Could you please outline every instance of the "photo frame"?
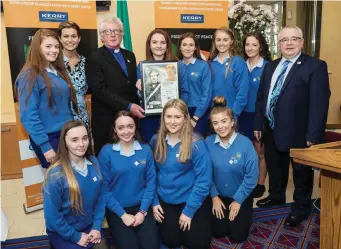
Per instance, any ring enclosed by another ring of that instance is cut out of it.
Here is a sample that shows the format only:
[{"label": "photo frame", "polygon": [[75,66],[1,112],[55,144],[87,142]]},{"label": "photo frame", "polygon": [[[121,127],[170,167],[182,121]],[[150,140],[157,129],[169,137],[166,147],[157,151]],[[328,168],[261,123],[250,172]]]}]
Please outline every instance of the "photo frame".
[{"label": "photo frame", "polygon": [[145,61],[141,63],[141,69],[142,101],[142,107],[144,108],[146,116],[154,115],[158,115],[162,113],[163,108],[168,101],[172,99],[180,98],[180,72],[179,65],[177,61]]}]

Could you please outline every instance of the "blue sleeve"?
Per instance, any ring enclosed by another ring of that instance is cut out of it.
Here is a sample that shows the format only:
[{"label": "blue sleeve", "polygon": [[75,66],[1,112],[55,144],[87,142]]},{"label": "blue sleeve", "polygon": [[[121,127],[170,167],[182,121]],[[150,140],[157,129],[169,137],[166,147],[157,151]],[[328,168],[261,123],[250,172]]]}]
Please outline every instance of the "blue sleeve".
[{"label": "blue sleeve", "polygon": [[137,76],[137,80],[141,79],[141,64],[140,62],[137,66],[137,72],[136,70]]},{"label": "blue sleeve", "polygon": [[[137,80],[140,80],[141,78],[141,70],[140,72],[141,68],[141,64],[140,62],[137,66]],[[140,100],[142,99],[142,95],[141,90],[140,92],[137,88],[137,95]]]},{"label": "blue sleeve", "polygon": [[[103,181],[103,177],[102,175],[101,184],[101,188],[99,197],[98,197],[96,205],[94,209],[93,222],[92,229],[99,231],[101,231],[101,229],[105,214],[106,202],[106,197],[105,186]],[[94,161],[96,165],[98,170],[100,170],[99,162],[93,156],[92,161],[94,164]]]},{"label": "blue sleeve", "polygon": [[[215,183],[213,177],[213,165],[211,162],[212,172],[212,182],[210,190],[210,194],[211,198],[215,197],[219,195],[219,193],[215,185]],[[209,155],[211,158],[211,154],[209,149],[210,143],[210,137],[207,137],[205,141],[206,146],[208,149]]]},{"label": "blue sleeve", "polygon": [[309,86],[310,86],[309,99],[309,111],[307,132],[306,137],[306,141],[314,143],[322,143],[324,140],[324,135],[328,114],[329,103],[329,99],[331,94],[330,90],[328,74],[327,65],[324,61],[320,61],[319,65],[314,71],[310,78],[311,78]]},{"label": "blue sleeve", "polygon": [[34,85],[31,93],[26,101],[27,96],[29,89],[29,82],[22,77],[17,80],[18,92],[19,109],[20,115],[20,120],[22,124],[30,136],[33,140],[41,149],[43,153],[48,151],[53,148],[49,142],[48,136],[45,131],[42,121],[41,121],[39,112],[40,100],[39,83],[38,78]]},{"label": "blue sleeve", "polygon": [[245,172],[243,181],[242,182],[235,194],[233,195],[233,199],[240,204],[242,204],[246,198],[250,195],[257,184],[259,174],[258,161],[258,156],[253,146],[250,141],[248,142],[250,142],[245,152],[245,158],[246,156],[244,171]]},{"label": "blue sleeve", "polygon": [[158,195],[156,190],[155,192],[152,204],[153,207],[159,205],[160,205]]},{"label": "blue sleeve", "polygon": [[180,68],[180,97],[187,105],[188,103],[188,88],[189,90],[188,85],[186,69],[185,65],[180,61],[179,60],[178,64]]},{"label": "blue sleeve", "polygon": [[212,92],[211,75],[211,71],[207,63],[205,63],[205,65],[203,69],[201,81],[201,90],[202,96],[201,96],[199,101],[195,112],[194,115],[200,118],[201,117],[202,117],[207,110],[208,106],[209,107],[212,96]]},{"label": "blue sleeve", "polygon": [[156,180],[155,165],[152,150],[151,150],[148,145],[147,149],[148,151],[147,162],[145,173],[145,180],[146,184],[142,200],[140,207],[140,210],[145,211],[147,212],[149,208],[153,201],[155,193],[156,184]]},{"label": "blue sleeve", "polygon": [[182,213],[191,218],[193,218],[195,213],[201,206],[203,202],[209,193],[212,181],[212,170],[211,159],[203,140],[198,140],[192,144],[192,156],[191,160],[193,165],[193,168],[196,178],[193,189],[186,202],[186,204],[182,212]]},{"label": "blue sleeve", "polygon": [[111,191],[112,176],[111,171],[111,163],[109,155],[110,155],[110,150],[109,152],[106,146],[102,148],[98,157],[99,163],[101,168],[101,172],[103,177],[104,190],[106,194],[106,204],[109,210],[113,212],[120,217],[125,213],[125,211],[118,201],[116,200]]},{"label": "blue sleeve", "polygon": [[234,83],[236,91],[236,99],[233,105],[232,110],[235,115],[240,116],[246,105],[247,104],[249,87],[249,78],[248,69],[246,64],[244,60],[242,61],[237,61],[236,68]]},{"label": "blue sleeve", "polygon": [[47,184],[43,187],[44,203],[44,216],[47,224],[64,239],[76,243],[81,239],[81,233],[76,230],[66,222],[63,216],[59,211],[62,207],[63,203],[62,197],[65,190],[66,180],[64,177],[57,173],[47,175],[48,178],[45,184]]}]

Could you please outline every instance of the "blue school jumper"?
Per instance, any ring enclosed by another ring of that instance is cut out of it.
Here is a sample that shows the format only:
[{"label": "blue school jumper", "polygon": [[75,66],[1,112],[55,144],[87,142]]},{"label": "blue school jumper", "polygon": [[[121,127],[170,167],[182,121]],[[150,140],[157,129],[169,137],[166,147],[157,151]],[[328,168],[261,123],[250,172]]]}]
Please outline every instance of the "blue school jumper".
[{"label": "blue school jumper", "polygon": [[140,210],[146,212],[147,212],[152,202],[155,192],[156,180],[154,160],[152,151],[148,144],[141,144],[137,141],[134,141],[133,149],[130,154],[126,154],[123,152],[119,143],[115,144],[108,144],[103,147],[98,158],[100,163],[104,181],[107,191],[107,208],[118,216],[121,217],[125,212],[124,208],[140,205]]},{"label": "blue school jumper", "polygon": [[[193,218],[194,214],[201,206],[203,202],[208,195],[212,180],[212,175],[211,160],[203,139],[195,137],[196,141],[192,142],[191,149],[191,157],[189,161],[185,163],[179,162],[180,150],[180,142],[173,146],[172,146],[167,143],[167,153],[165,161],[162,163],[156,162],[157,180],[156,194],[152,206],[159,205],[159,197],[163,201],[170,204],[179,204],[186,203],[182,213],[191,218]],[[156,135],[152,138],[151,143],[152,147],[155,147],[156,143]]]},{"label": "blue school jumper", "polygon": [[255,108],[258,91],[261,76],[265,66],[268,62],[261,57],[257,64],[256,64],[254,68],[251,69],[249,64],[247,60],[247,64],[249,73],[249,88],[248,101],[246,106],[239,119],[239,132],[252,140],[254,140],[254,127],[253,127],[255,116]]},{"label": "blue school jumper", "polygon": [[[243,58],[239,56],[232,56],[232,63],[229,67],[231,58],[226,58],[221,64],[218,60],[218,56],[212,60],[211,65],[213,73],[212,75],[213,93],[213,98],[217,96],[224,96],[227,102],[227,107],[231,108],[236,118],[238,119],[245,107],[247,103],[249,87],[249,78],[247,66]],[[226,71],[229,66],[228,73],[226,78]]]},{"label": "blue school jumper", "polygon": [[[160,115],[155,115],[151,116],[148,116],[143,119],[140,119],[140,128],[139,130],[142,137],[145,142],[149,142],[154,134],[156,133],[159,128],[160,124]],[[189,94],[187,76],[186,72],[186,68],[184,64],[179,61],[178,63],[179,67],[180,75],[180,97],[187,105],[188,101],[188,92]],[[139,63],[137,67],[137,79],[141,79],[141,63]],[[161,62],[163,61],[158,61]]]},{"label": "blue school jumper", "polygon": [[238,133],[234,133],[226,146],[223,144],[219,136],[214,134],[206,138],[206,144],[212,160],[213,170],[213,183],[210,191],[211,197],[214,197],[220,195],[224,197],[228,197],[233,199],[241,205],[244,201],[252,192],[257,183],[259,174],[258,163],[258,156],[251,141],[246,137]]},{"label": "blue school jumper", "polygon": [[[105,197],[104,186],[97,159],[93,155],[87,160],[86,158],[84,169],[80,170],[72,161],[71,164],[74,169],[74,175],[79,185],[83,211],[80,213],[74,213],[71,207],[69,199],[69,188],[67,180],[62,170],[62,166],[58,166],[51,170],[47,176],[46,183],[43,187],[44,201],[44,213],[46,224],[46,228],[49,239],[55,248],[83,248],[75,244],[81,239],[81,232],[89,233],[91,229],[101,231],[101,226],[104,218],[105,210]],[[87,249],[94,245],[90,243]]]},{"label": "blue school jumper", "polygon": [[16,83],[18,93],[20,120],[25,129],[29,134],[32,146],[42,165],[45,169],[49,166],[43,154],[51,149],[57,150],[60,132],[64,124],[68,121],[72,120],[70,89],[65,80],[60,77],[56,71],[47,68],[46,71],[51,83],[54,102],[51,109],[48,105],[48,94],[45,82],[42,76],[39,74],[31,92],[26,102],[26,100],[29,90],[29,83],[25,77],[25,72],[21,75]]},{"label": "blue school jumper", "polygon": [[208,127],[208,120],[210,108],[209,107],[211,102],[212,96],[211,70],[207,62],[197,58],[193,58],[189,64],[184,64],[186,68],[187,78],[189,90],[189,99],[188,104],[189,110],[191,117],[196,116],[199,118],[194,130],[204,136],[206,135]]}]

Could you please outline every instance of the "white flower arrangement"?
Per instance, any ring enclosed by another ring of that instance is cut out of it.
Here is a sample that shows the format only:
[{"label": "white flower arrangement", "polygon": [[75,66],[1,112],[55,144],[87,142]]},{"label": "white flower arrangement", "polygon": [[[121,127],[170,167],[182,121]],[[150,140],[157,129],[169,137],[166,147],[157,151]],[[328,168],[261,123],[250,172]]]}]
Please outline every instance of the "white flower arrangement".
[{"label": "white flower arrangement", "polygon": [[276,14],[273,9],[272,6],[263,4],[258,6],[252,6],[245,3],[245,0],[241,0],[238,4],[233,5],[228,11],[229,23],[230,28],[235,32],[238,49],[241,51],[242,42],[243,36],[249,33],[258,31],[265,35],[266,30],[275,25],[276,25],[277,19]]}]

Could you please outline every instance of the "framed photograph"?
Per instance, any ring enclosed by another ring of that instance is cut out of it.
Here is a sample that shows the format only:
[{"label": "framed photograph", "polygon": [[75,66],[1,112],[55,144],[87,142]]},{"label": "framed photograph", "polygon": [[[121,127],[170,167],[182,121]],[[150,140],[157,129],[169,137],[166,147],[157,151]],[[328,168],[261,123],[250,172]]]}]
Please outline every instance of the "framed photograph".
[{"label": "framed photograph", "polygon": [[180,98],[179,87],[180,82],[179,77],[179,67],[177,61],[145,61],[141,63],[141,73],[142,95],[143,107],[145,111],[145,115],[154,115],[161,114],[163,108],[168,101],[172,99]]}]

